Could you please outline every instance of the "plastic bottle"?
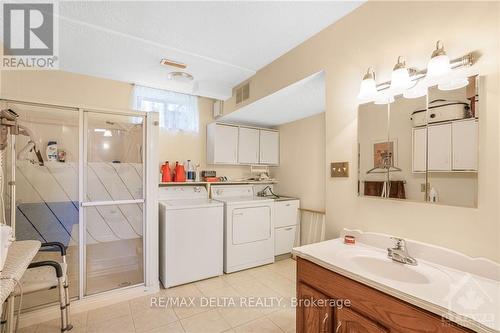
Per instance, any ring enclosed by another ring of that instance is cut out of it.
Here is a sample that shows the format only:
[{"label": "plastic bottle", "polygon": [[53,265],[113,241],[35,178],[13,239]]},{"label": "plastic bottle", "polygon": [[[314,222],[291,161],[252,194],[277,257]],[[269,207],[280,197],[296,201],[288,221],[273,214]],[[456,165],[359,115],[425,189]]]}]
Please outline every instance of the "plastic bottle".
[{"label": "plastic bottle", "polygon": [[187,176],[187,181],[195,181],[196,177],[196,172],[194,167],[191,161],[192,160],[187,160],[186,164]]},{"label": "plastic bottle", "polygon": [[162,182],[171,182],[172,180],[171,172],[169,164],[169,162],[167,161],[162,165],[161,170],[162,178]]},{"label": "plastic bottle", "polygon": [[58,157],[57,142],[55,141],[49,141],[47,145],[46,152],[47,160],[50,161],[57,161]]},{"label": "plastic bottle", "polygon": [[429,193],[429,201],[432,202],[438,202],[438,193],[434,187],[432,187]]}]

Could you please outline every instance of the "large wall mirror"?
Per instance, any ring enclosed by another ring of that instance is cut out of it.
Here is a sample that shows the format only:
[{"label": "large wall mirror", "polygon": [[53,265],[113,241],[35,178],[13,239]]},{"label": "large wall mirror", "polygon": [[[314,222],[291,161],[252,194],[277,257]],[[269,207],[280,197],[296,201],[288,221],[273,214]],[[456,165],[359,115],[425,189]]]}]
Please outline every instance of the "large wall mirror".
[{"label": "large wall mirror", "polygon": [[427,91],[427,95],[417,98],[396,97],[392,103],[380,105],[369,103],[360,105],[358,112],[358,195],[388,199],[405,200],[466,207],[477,207],[478,181],[478,134],[479,114],[478,77],[469,77],[467,86],[452,90],[444,90],[448,87],[430,87]]}]

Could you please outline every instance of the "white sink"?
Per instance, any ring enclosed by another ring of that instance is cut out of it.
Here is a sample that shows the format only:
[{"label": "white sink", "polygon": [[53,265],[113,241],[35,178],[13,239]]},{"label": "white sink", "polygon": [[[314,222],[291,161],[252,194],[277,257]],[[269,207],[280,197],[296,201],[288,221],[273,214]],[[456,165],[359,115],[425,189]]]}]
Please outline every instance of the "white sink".
[{"label": "white sink", "polygon": [[346,263],[345,268],[351,268],[354,272],[358,272],[364,275],[368,275],[378,279],[382,279],[389,282],[397,282],[426,288],[431,286],[436,287],[436,285],[444,283],[449,283],[449,275],[431,264],[421,260],[416,266],[400,263],[392,260],[388,258],[385,251],[374,250],[370,250],[366,248],[352,247],[338,253],[338,258]]},{"label": "white sink", "polygon": [[420,269],[423,267],[411,266],[404,264],[395,262],[390,259],[366,256],[354,256],[351,261],[356,264],[358,268],[371,274],[379,276],[386,279],[399,281],[404,283],[425,284],[430,284],[432,280],[432,275],[428,276],[422,272],[430,271],[427,269]]}]

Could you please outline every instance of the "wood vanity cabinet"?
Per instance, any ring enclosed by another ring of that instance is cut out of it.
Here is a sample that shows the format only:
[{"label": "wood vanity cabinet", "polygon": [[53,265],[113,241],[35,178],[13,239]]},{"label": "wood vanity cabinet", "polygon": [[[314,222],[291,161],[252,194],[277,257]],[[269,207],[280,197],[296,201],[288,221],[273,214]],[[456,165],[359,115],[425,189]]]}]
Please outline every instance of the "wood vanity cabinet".
[{"label": "wood vanity cabinet", "polygon": [[[461,327],[425,310],[419,308],[394,297],[326,269],[302,258],[297,259],[297,288],[298,304],[296,309],[297,333],[404,333],[408,332],[419,333],[457,333],[474,332],[468,329]],[[333,300],[327,305],[312,303],[313,300]],[[349,301],[350,306],[338,306],[338,300]]]}]

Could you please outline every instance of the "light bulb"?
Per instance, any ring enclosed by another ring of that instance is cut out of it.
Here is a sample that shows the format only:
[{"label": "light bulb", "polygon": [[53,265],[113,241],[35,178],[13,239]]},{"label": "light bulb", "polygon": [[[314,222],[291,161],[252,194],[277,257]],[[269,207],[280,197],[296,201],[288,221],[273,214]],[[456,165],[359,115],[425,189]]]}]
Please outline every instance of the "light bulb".
[{"label": "light bulb", "polygon": [[403,97],[409,99],[419,98],[424,96],[427,95],[428,88],[427,87],[425,83],[425,80],[420,80],[415,86],[411,88],[404,91],[403,93]]},{"label": "light bulb", "polygon": [[444,91],[454,90],[459,89],[465,87],[469,84],[469,80],[466,78],[453,78],[449,80],[438,84],[438,89]]},{"label": "light bulb", "polygon": [[375,97],[374,104],[379,105],[391,104],[392,103],[395,101],[394,96],[391,94],[390,94],[388,90],[381,92]]},{"label": "light bulb", "polygon": [[391,83],[390,88],[394,91],[395,95],[400,93],[411,86],[411,81],[408,69],[407,70],[404,58],[400,56],[397,63],[394,67],[391,76]]},{"label": "light bulb", "polygon": [[367,72],[364,76],[362,81],[360,85],[360,90],[357,98],[362,101],[367,101],[371,100],[377,95],[377,91],[375,78],[375,74],[371,68],[368,68]]},{"label": "light bulb", "polygon": [[446,54],[442,41],[438,41],[436,44],[436,50],[433,51],[431,58],[428,64],[427,71],[427,75],[430,77],[437,77],[442,76],[447,73],[451,70],[450,58]]}]

